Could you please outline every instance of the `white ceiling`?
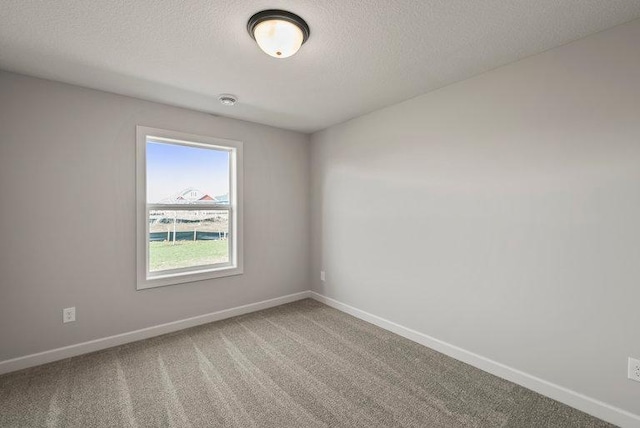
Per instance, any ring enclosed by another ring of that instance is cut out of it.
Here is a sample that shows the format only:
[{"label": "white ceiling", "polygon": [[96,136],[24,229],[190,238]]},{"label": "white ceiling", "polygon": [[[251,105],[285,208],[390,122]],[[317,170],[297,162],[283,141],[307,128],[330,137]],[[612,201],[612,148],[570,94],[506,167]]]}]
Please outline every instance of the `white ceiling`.
[{"label": "white ceiling", "polygon": [[[295,130],[311,132],[415,96],[496,67],[640,17],[640,0],[246,0],[0,0],[0,68],[12,71]],[[262,53],[246,31],[246,21],[256,11],[278,7],[301,15],[311,27],[311,37],[296,56],[279,61]],[[234,93],[241,100],[233,108],[220,105],[216,98],[219,93]]]}]

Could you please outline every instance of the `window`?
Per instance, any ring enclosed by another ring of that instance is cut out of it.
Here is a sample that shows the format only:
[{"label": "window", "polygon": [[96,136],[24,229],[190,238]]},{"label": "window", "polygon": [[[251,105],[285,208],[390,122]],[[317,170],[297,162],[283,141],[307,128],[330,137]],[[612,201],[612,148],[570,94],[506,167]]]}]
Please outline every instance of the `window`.
[{"label": "window", "polygon": [[242,143],[234,141],[137,126],[137,289],[143,289],[233,275],[242,274]]}]

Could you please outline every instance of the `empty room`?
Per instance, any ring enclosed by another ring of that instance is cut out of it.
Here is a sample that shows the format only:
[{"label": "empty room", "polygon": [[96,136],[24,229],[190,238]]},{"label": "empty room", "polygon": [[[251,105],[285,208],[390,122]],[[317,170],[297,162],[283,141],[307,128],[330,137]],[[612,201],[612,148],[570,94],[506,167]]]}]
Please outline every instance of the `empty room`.
[{"label": "empty room", "polygon": [[0,0],[0,427],[175,427],[640,427],[640,0],[242,0]]}]

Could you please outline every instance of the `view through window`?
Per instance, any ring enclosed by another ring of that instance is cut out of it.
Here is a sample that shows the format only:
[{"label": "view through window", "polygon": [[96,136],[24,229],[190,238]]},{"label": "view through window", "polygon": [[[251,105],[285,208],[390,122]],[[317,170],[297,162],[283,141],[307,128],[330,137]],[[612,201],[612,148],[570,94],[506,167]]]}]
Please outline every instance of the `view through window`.
[{"label": "view through window", "polygon": [[149,206],[149,271],[154,272],[182,268],[210,265],[229,262],[229,176],[230,172],[229,151],[216,149],[188,146],[156,140],[148,136],[147,141],[147,202]]}]

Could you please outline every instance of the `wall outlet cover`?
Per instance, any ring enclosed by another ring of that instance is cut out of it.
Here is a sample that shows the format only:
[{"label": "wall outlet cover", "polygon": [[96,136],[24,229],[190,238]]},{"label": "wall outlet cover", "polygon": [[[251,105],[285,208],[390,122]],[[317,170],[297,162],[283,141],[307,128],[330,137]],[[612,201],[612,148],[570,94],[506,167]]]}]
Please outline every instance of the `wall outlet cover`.
[{"label": "wall outlet cover", "polygon": [[63,309],[63,323],[73,322],[76,320],[76,316],[75,307],[70,307],[72,308],[67,308]]},{"label": "wall outlet cover", "polygon": [[320,277],[321,281],[323,281],[324,283],[325,279],[325,271],[321,271],[320,273]]},{"label": "wall outlet cover", "polygon": [[629,357],[628,362],[628,378],[632,380],[634,380],[640,382],[640,359],[636,359]]}]

